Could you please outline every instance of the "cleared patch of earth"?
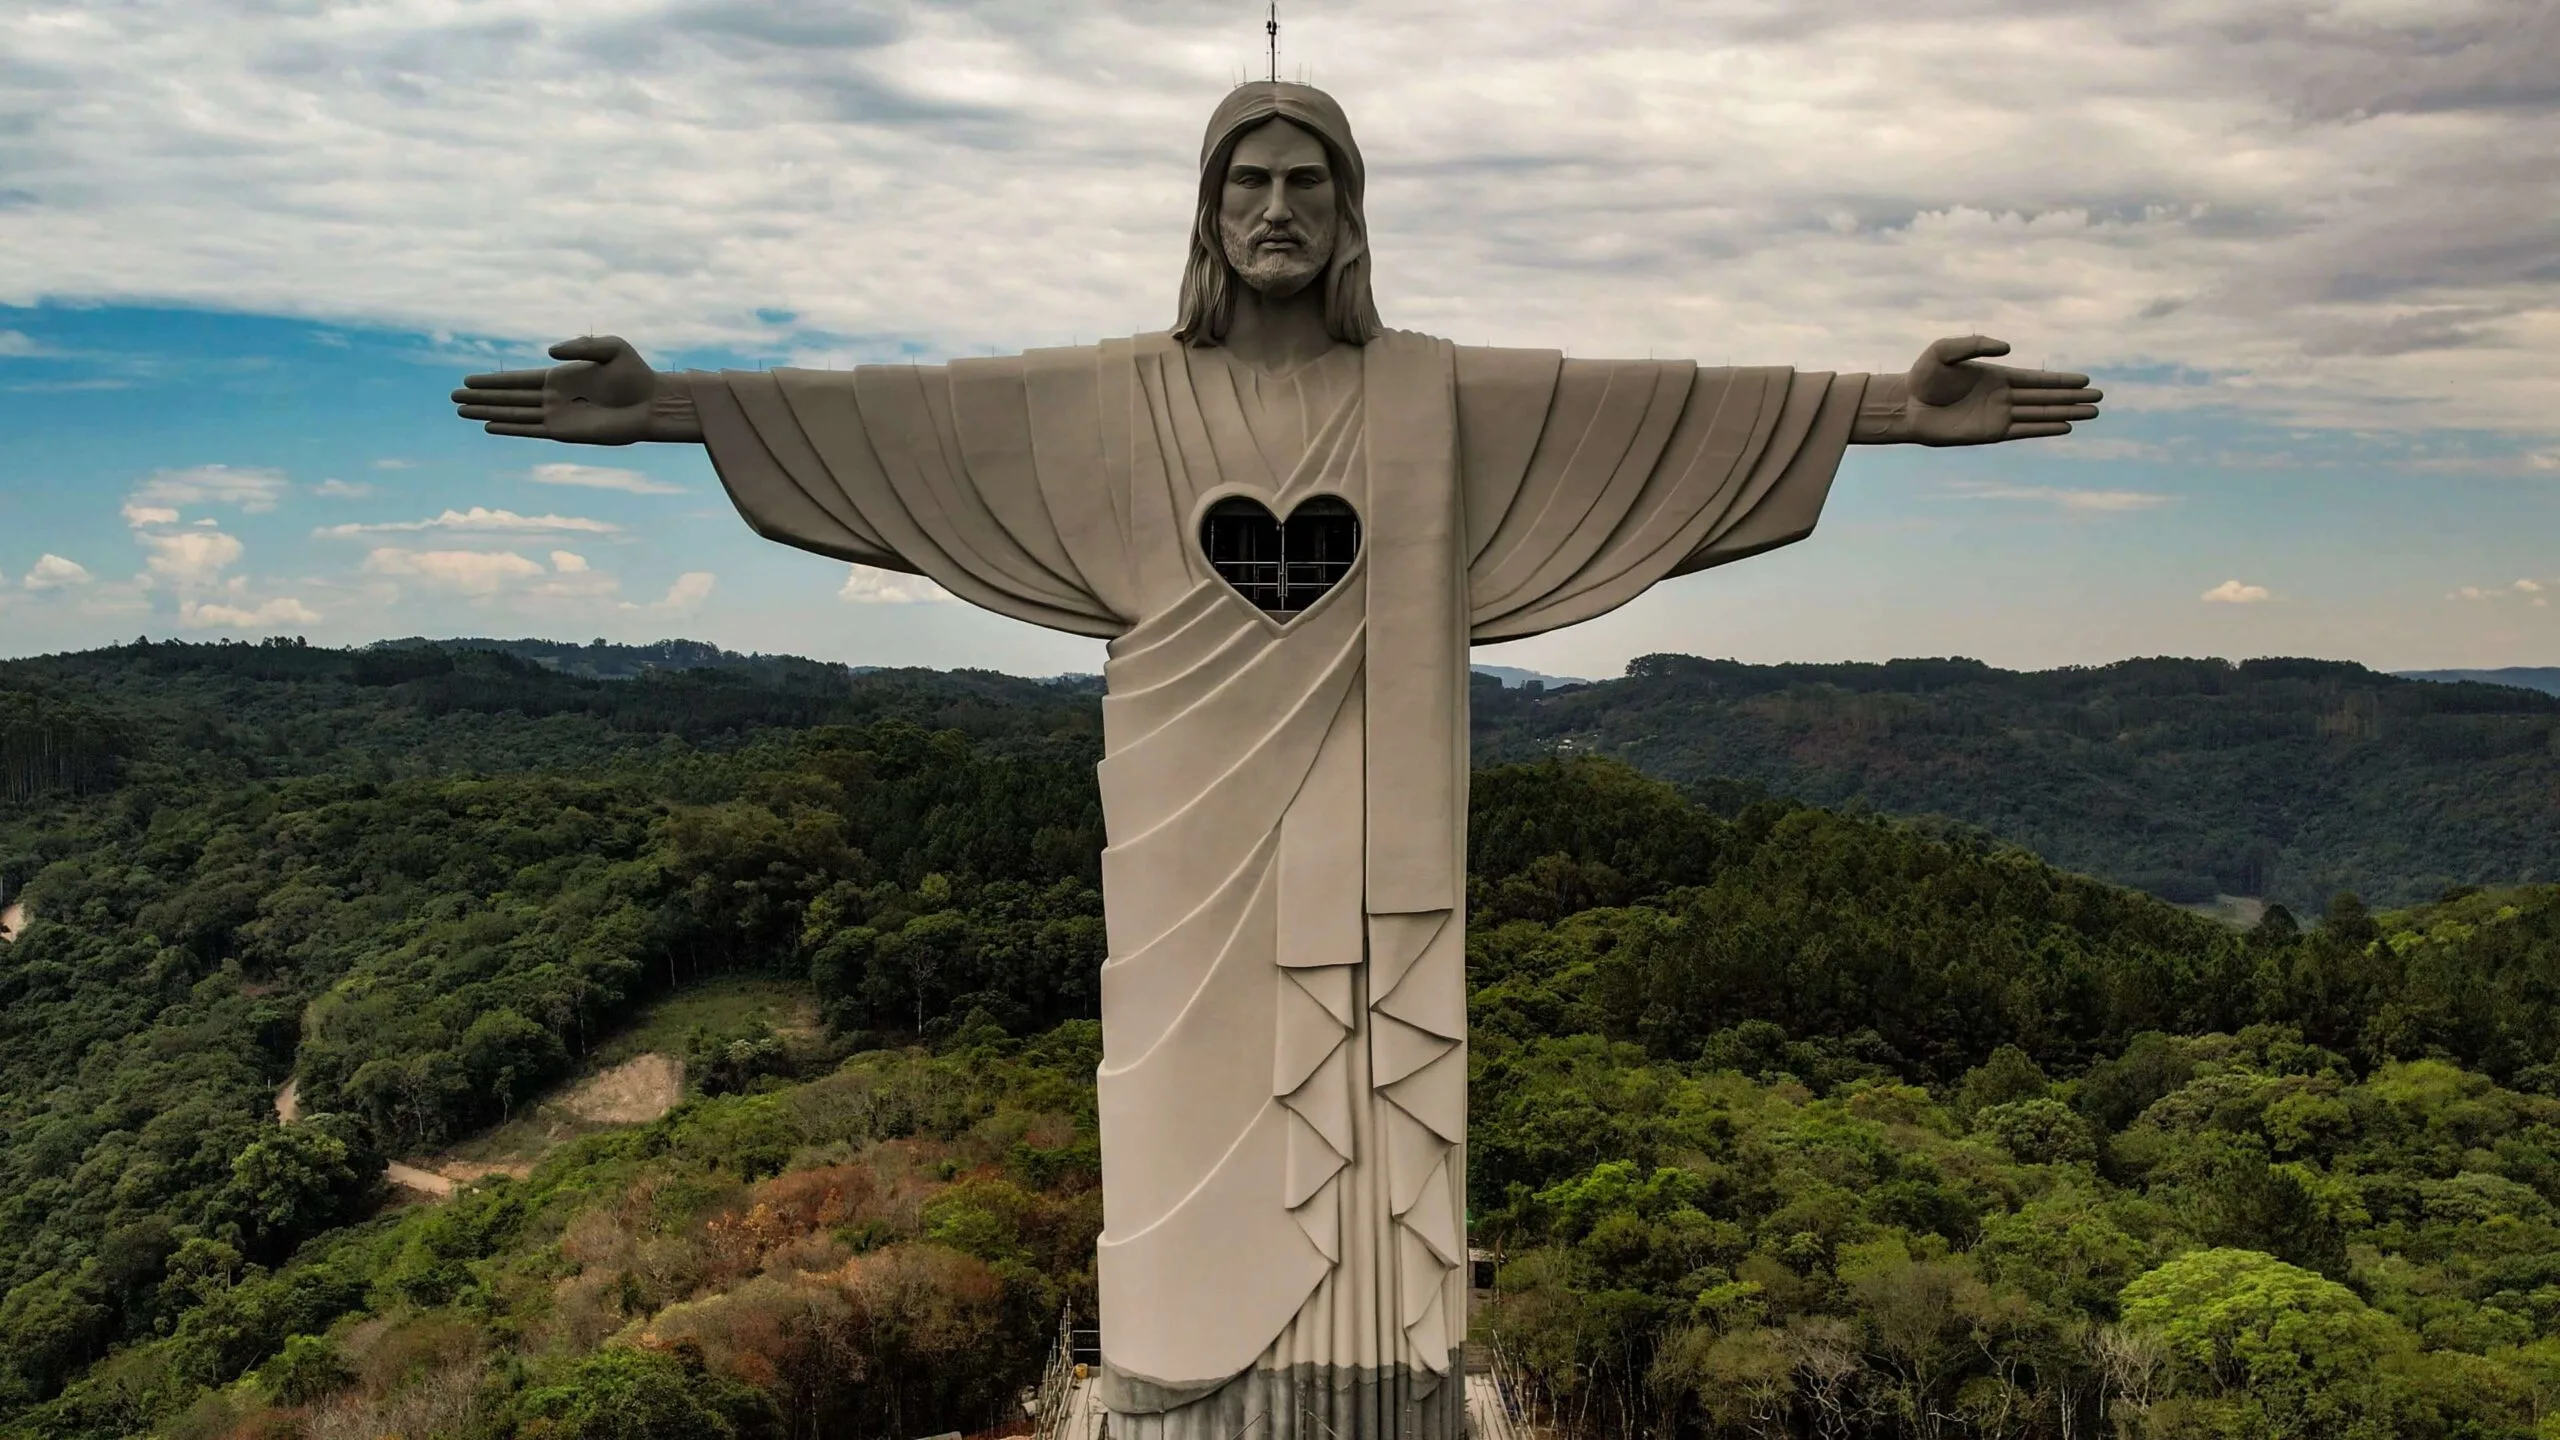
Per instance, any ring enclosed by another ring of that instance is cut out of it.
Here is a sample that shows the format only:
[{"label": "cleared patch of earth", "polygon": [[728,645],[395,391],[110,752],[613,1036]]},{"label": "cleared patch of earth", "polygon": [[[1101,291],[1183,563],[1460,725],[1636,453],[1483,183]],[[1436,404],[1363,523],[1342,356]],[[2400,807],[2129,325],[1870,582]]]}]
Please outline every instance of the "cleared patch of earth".
[{"label": "cleared patch of earth", "polygon": [[609,1068],[575,1086],[560,1103],[573,1119],[596,1124],[644,1124],[662,1117],[681,1100],[685,1075],[683,1062],[665,1053],[649,1052]]},{"label": "cleared patch of earth", "polygon": [[[684,1063],[670,1055],[650,1051],[615,1065],[544,1099],[495,1132],[438,1155],[388,1163],[384,1177],[398,1187],[433,1201],[447,1198],[458,1188],[492,1176],[526,1179],[541,1156],[557,1144],[592,1129],[654,1122],[683,1098]],[[274,1102],[279,1124],[291,1125],[302,1117],[297,1079],[279,1090]]]},{"label": "cleared patch of earth", "polygon": [[14,943],[25,926],[26,918],[23,903],[13,901],[0,911],[0,942]]}]

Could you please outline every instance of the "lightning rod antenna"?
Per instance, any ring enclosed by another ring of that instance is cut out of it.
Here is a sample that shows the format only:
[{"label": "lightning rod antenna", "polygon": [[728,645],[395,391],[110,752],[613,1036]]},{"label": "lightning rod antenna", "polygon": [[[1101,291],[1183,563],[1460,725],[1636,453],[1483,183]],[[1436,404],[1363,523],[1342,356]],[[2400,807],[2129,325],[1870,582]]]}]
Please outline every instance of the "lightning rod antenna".
[{"label": "lightning rod antenna", "polygon": [[1269,78],[1273,83],[1277,83],[1277,38],[1280,27],[1276,17],[1276,0],[1271,0],[1266,21],[1266,28],[1269,64]]}]

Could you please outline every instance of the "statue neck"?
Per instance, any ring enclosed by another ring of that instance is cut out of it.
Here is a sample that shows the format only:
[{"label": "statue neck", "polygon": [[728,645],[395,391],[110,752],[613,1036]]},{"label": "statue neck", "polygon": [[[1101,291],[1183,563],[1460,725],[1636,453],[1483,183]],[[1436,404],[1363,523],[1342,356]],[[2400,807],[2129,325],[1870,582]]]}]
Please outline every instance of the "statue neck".
[{"label": "statue neck", "polygon": [[1323,307],[1324,285],[1321,277],[1288,297],[1274,298],[1239,282],[1235,289],[1235,302],[1223,342],[1236,359],[1270,375],[1285,374],[1323,356],[1338,345],[1325,326]]}]

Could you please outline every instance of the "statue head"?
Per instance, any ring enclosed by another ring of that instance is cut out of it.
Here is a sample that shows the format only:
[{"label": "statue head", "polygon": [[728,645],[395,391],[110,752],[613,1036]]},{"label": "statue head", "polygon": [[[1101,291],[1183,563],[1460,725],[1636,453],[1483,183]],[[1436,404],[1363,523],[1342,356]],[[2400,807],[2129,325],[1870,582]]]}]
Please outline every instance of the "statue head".
[{"label": "statue head", "polygon": [[1236,87],[1214,111],[1204,136],[1199,196],[1174,337],[1198,346],[1223,343],[1240,286],[1283,299],[1319,282],[1327,331],[1338,341],[1361,345],[1382,330],[1371,295],[1360,154],[1340,105],[1319,89],[1294,83],[1259,81]]}]

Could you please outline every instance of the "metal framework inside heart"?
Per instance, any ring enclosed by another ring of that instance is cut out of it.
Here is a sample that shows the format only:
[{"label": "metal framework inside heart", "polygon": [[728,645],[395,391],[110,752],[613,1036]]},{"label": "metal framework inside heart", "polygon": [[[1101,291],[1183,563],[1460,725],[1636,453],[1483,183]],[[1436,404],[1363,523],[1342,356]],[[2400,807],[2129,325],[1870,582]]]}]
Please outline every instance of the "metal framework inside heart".
[{"label": "metal framework inside heart", "polygon": [[1230,497],[1213,503],[1201,519],[1200,545],[1211,567],[1245,599],[1267,613],[1286,616],[1305,610],[1349,571],[1361,543],[1359,516],[1349,503],[1336,496],[1312,496],[1301,502],[1284,519],[1252,497]]}]

